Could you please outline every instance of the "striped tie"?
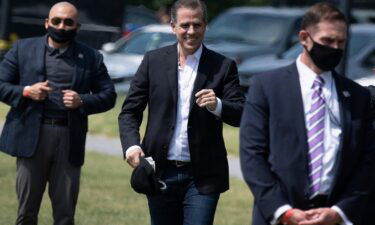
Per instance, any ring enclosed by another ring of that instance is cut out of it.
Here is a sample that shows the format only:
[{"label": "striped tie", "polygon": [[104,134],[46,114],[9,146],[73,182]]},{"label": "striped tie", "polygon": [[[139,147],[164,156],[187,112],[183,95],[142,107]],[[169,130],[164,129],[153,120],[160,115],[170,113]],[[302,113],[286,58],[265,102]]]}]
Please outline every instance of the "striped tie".
[{"label": "striped tie", "polygon": [[312,99],[312,103],[310,111],[311,115],[308,119],[308,124],[307,133],[309,149],[308,155],[309,161],[309,177],[311,182],[310,185],[310,192],[313,197],[318,193],[320,189],[320,185],[322,170],[322,164],[324,149],[324,128],[325,120],[324,122],[325,114],[325,101],[322,95],[322,88],[324,81],[320,76],[317,76],[314,82],[312,87],[313,91]]}]

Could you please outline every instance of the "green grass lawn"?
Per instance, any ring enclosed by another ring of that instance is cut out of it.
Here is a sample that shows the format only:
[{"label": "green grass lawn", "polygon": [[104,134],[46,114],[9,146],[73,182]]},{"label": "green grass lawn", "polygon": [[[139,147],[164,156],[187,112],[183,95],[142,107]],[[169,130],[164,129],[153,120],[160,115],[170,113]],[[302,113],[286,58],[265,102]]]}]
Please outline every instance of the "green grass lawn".
[{"label": "green grass lawn", "polygon": [[[76,225],[143,225],[150,224],[148,211],[147,202],[144,196],[136,193],[132,190],[129,183],[131,170],[129,166],[119,157],[110,156],[89,152],[87,155],[86,162],[82,170],[80,193],[76,213]],[[221,196],[217,210],[214,225],[239,225],[250,224],[252,198],[248,189],[244,182],[237,179],[231,179],[231,189]],[[1,192],[0,197],[0,225],[7,225],[14,224],[17,210],[17,204],[15,190],[15,159],[0,152],[0,188]],[[52,224],[51,208],[49,199],[47,194],[45,194],[41,209],[39,216],[39,225],[48,225]]]}]

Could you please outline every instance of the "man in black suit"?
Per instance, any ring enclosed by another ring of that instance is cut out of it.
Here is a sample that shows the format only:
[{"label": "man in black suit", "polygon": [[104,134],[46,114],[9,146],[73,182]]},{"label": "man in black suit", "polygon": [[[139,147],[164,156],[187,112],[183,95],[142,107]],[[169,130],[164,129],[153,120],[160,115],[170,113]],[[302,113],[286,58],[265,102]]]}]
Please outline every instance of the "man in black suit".
[{"label": "man in black suit", "polygon": [[352,225],[374,224],[369,219],[361,220],[373,182],[375,169],[375,138],[371,120],[370,94],[365,88],[338,74],[333,70],[340,61],[347,38],[347,23],[343,14],[331,4],[319,3],[310,8],[304,16],[299,37],[304,49],[294,64],[279,69],[254,76],[253,82],[249,91],[242,118],[240,134],[240,157],[243,174],[254,196],[253,225],[283,224],[316,225],[320,224],[329,225],[339,224]]},{"label": "man in black suit", "polygon": [[114,106],[116,97],[113,85],[109,77],[101,55],[97,51],[73,40],[79,26],[77,19],[77,9],[68,2],[60,2],[53,6],[45,23],[48,35],[42,37],[25,39],[16,42],[4,58],[0,65],[0,100],[11,106],[0,139],[0,150],[17,158],[17,171],[16,188],[19,204],[17,220],[16,224],[37,224],[37,218],[42,198],[47,182],[49,183],[49,193],[52,203],[54,224],[61,225],[74,225],[74,216],[79,188],[80,169],[84,161],[84,153],[86,134],[88,125],[87,116],[94,113],[104,112]]},{"label": "man in black suit", "polygon": [[[239,126],[244,99],[239,86],[236,64],[231,60],[208,49],[202,44],[207,22],[206,17],[207,13],[204,3],[198,0],[178,0],[172,8],[172,28],[177,38],[177,44],[169,46],[146,53],[142,62],[132,82],[130,90],[119,117],[119,122],[122,145],[127,162],[133,167],[138,166],[140,157],[151,156],[156,163],[156,175],[167,184],[167,190],[162,194],[154,196],[147,196],[148,200],[152,223],[166,225],[191,224],[200,225],[213,223],[214,214],[220,194],[229,188],[228,173],[228,166],[222,132],[222,121],[234,126]],[[142,113],[148,104],[148,122],[146,132],[141,145],[140,140],[139,127],[142,121]]]}]

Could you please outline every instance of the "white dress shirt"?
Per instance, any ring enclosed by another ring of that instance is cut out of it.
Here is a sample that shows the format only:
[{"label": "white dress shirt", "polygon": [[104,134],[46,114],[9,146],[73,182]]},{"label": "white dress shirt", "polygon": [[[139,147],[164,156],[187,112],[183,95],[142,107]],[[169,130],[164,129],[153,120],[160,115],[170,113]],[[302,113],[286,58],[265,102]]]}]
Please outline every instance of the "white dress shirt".
[{"label": "white dress shirt", "polygon": [[[305,121],[307,121],[311,116],[312,95],[314,91],[312,87],[317,75],[322,77],[324,81],[322,88],[322,93],[326,104],[324,138],[324,149],[322,167],[322,174],[319,194],[327,195],[330,193],[336,172],[337,168],[337,154],[338,154],[342,130],[339,105],[336,87],[331,71],[323,72],[322,74],[318,75],[301,61],[301,56],[299,56],[296,61],[303,102]],[[286,211],[292,207],[288,205],[284,205],[275,212],[274,223]],[[343,220],[343,224],[348,225],[352,225],[340,208],[333,206],[332,208],[340,215]],[[306,123],[306,130],[308,129]],[[309,196],[312,198],[316,196]]]},{"label": "white dress shirt", "polygon": [[167,158],[169,160],[190,161],[190,154],[189,147],[187,130],[187,126],[190,108],[190,100],[195,81],[197,74],[199,62],[202,52],[202,45],[194,54],[187,56],[184,68],[181,67],[180,63],[178,63],[178,90],[177,111],[175,127],[173,136],[170,143]]},{"label": "white dress shirt", "polygon": [[[188,139],[187,126],[190,108],[190,100],[192,95],[196,93],[192,93],[197,74],[200,59],[202,54],[203,46],[201,45],[194,54],[187,56],[184,68],[183,69],[178,62],[178,88],[177,111],[175,127],[173,135],[169,146],[169,150],[167,156],[167,160],[190,161],[190,152],[189,148]],[[215,115],[220,118],[222,109],[222,103],[220,99],[216,97],[217,101],[217,105],[215,111],[207,110]],[[126,151],[126,157],[134,150],[139,148],[138,144],[130,147]],[[179,46],[178,51],[179,53]]]}]

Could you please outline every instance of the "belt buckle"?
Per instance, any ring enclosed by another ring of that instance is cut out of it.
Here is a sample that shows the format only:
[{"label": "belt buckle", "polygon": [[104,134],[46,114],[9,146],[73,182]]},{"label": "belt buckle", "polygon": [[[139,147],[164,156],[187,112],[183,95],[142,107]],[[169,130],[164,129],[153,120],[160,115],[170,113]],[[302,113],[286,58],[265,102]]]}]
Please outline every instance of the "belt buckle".
[{"label": "belt buckle", "polygon": [[181,161],[176,160],[175,159],[174,164],[177,168],[184,166],[184,165]]},{"label": "belt buckle", "polygon": [[175,161],[175,165],[177,168],[182,167],[189,165],[189,162],[185,161]]}]

